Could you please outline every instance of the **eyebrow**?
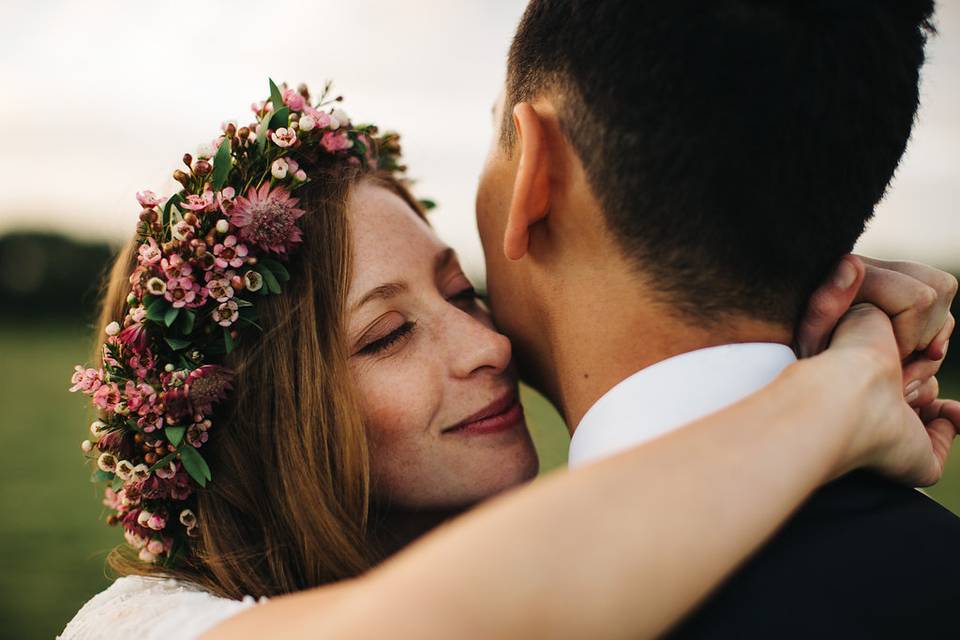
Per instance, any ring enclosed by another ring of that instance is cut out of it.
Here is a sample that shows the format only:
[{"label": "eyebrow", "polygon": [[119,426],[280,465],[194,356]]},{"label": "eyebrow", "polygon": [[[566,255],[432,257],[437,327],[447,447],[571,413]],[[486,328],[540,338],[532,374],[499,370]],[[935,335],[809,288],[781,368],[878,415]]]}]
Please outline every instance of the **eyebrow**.
[{"label": "eyebrow", "polygon": [[[382,284],[370,290],[356,303],[351,307],[351,311],[355,311],[367,303],[374,300],[388,300],[408,291],[409,287],[405,282],[392,282]],[[449,264],[456,260],[456,253],[453,249],[449,247],[438,253],[434,261],[434,268],[437,273],[449,266]]]}]

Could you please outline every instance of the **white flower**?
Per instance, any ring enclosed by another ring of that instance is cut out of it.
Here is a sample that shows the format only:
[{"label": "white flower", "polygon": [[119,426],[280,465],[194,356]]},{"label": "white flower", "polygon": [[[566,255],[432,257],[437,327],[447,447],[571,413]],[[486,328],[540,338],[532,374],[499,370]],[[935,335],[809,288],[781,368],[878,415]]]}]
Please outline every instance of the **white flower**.
[{"label": "white flower", "polygon": [[279,128],[271,134],[271,139],[279,148],[286,148],[291,146],[296,143],[297,138],[296,136],[296,132],[292,129],[282,127]]},{"label": "white flower", "polygon": [[146,284],[146,288],[149,293],[156,296],[161,296],[165,294],[167,289],[166,282],[157,277],[151,277]]},{"label": "white flower", "polygon": [[186,509],[181,512],[179,517],[180,523],[187,527],[191,528],[196,525],[197,520],[195,515],[190,509]]},{"label": "white flower", "polygon": [[252,292],[258,291],[263,286],[263,280],[261,274],[251,269],[244,274],[244,282],[246,289]]},{"label": "white flower", "polygon": [[299,124],[301,131],[308,132],[315,128],[316,124],[316,120],[311,116],[304,116],[299,120]]},{"label": "white flower", "polygon": [[81,449],[84,453],[88,453],[92,450],[93,446],[93,443],[89,440],[84,440],[81,444]]},{"label": "white flower", "polygon": [[107,427],[106,423],[99,420],[97,420],[91,423],[90,428],[91,433],[96,437],[101,436]]},{"label": "white flower", "polygon": [[271,166],[271,173],[274,178],[280,180],[286,178],[288,170],[287,162],[281,158],[274,161]]},{"label": "white flower", "polygon": [[171,363],[167,363],[164,367],[164,370],[169,373],[169,372],[173,372],[175,370],[175,366]]},{"label": "white flower", "polygon": [[350,123],[350,119],[346,112],[341,109],[334,109],[331,115],[331,120],[330,129],[337,129],[344,126],[348,126]]},{"label": "white flower", "polygon": [[216,231],[221,234],[225,234],[229,229],[229,222],[225,219],[219,219],[216,224]]},{"label": "white flower", "polygon": [[105,472],[112,473],[116,469],[117,463],[116,457],[112,454],[108,453],[102,453],[97,462],[98,468]]},{"label": "white flower", "polygon": [[105,329],[105,333],[109,336],[115,336],[119,334],[121,330],[119,323],[114,321],[107,325]]},{"label": "white flower", "polygon": [[149,520],[153,514],[145,509],[141,510],[138,516],[137,521],[140,526],[146,527]]},{"label": "white flower", "polygon": [[117,476],[126,481],[131,479],[134,466],[127,460],[121,460],[116,464],[115,471]]},{"label": "white flower", "polygon": [[140,481],[145,480],[149,477],[149,467],[145,464],[141,463],[132,468],[132,474],[133,478]]}]

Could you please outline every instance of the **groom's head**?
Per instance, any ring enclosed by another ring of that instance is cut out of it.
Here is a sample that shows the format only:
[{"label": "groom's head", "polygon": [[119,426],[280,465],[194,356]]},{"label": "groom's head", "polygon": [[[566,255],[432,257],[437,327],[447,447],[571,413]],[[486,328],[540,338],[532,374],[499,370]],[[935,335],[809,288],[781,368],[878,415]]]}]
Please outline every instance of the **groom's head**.
[{"label": "groom's head", "polygon": [[530,339],[530,305],[560,289],[532,287],[550,271],[568,280],[572,269],[602,270],[604,262],[628,268],[680,316],[699,322],[746,316],[791,326],[813,288],[854,244],[888,184],[907,143],[918,102],[918,76],[933,0],[530,0],[510,48],[505,90],[496,109],[497,133],[478,193],[478,222],[487,255],[489,289],[498,320],[521,341]]}]

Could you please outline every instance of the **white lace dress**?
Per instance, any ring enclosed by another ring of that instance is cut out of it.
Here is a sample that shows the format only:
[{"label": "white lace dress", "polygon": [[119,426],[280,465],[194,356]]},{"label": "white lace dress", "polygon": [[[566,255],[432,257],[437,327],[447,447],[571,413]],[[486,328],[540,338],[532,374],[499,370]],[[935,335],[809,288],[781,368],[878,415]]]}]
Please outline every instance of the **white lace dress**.
[{"label": "white lace dress", "polygon": [[184,640],[197,638],[220,622],[256,604],[254,597],[248,596],[241,601],[215,596],[196,586],[170,579],[135,576],[126,576],[118,579],[107,589],[94,597],[84,605],[58,638],[65,640]]}]

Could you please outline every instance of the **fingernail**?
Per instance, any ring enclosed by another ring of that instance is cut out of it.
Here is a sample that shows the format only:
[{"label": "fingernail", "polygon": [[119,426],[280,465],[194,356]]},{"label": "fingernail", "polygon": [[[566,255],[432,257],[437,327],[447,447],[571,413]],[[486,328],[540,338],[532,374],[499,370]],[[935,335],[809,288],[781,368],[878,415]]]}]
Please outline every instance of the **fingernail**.
[{"label": "fingernail", "polygon": [[917,391],[920,387],[921,381],[915,380],[906,385],[904,392],[905,396],[908,396]]},{"label": "fingernail", "polygon": [[852,286],[857,275],[856,269],[854,267],[848,260],[842,259],[836,271],[834,278],[834,282],[837,287],[842,290],[846,290]]},{"label": "fingernail", "polygon": [[910,404],[918,399],[920,393],[919,389],[917,389],[910,393],[909,393],[904,397],[904,401],[908,404]]}]

